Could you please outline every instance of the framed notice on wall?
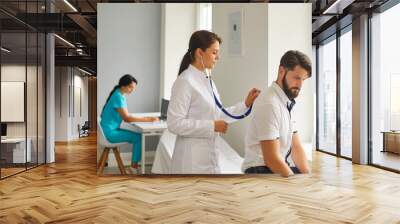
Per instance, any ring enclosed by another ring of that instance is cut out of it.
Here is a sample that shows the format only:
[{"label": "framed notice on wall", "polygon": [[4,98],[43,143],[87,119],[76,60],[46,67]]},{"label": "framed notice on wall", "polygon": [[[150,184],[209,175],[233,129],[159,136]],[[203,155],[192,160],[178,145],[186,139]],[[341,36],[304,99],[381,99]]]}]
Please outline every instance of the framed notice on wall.
[{"label": "framed notice on wall", "polygon": [[229,14],[229,54],[233,56],[243,56],[243,42],[242,29],[243,24],[242,19],[243,21],[243,14],[242,10],[238,10],[240,11],[236,11]]},{"label": "framed notice on wall", "polygon": [[25,82],[1,82],[1,122],[24,122],[24,111],[25,93]]}]

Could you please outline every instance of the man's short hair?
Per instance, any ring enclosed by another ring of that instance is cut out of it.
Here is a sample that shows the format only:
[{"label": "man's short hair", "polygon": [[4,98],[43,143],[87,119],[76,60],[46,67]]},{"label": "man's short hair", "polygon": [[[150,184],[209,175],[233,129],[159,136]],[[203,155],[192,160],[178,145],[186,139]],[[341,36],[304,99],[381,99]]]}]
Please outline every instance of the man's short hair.
[{"label": "man's short hair", "polygon": [[282,57],[280,61],[280,65],[289,70],[293,70],[297,65],[301,67],[307,71],[309,76],[310,77],[311,77],[312,71],[311,62],[308,56],[301,52],[296,50],[289,50],[291,51],[287,51]]}]

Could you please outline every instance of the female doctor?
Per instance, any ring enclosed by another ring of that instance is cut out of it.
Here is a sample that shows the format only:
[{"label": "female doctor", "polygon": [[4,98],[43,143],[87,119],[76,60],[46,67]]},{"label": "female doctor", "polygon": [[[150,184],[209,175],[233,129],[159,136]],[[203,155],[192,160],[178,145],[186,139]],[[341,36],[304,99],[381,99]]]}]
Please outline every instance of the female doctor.
[{"label": "female doctor", "polygon": [[[168,130],[177,135],[174,151],[172,156],[171,173],[176,174],[216,174],[220,173],[220,169],[218,165],[218,149],[224,144],[218,144],[218,141],[224,141],[219,134],[226,133],[228,126],[227,121],[231,119],[221,111],[221,108],[217,107],[216,102],[219,98],[219,94],[206,69],[212,69],[219,58],[219,47],[222,41],[221,38],[214,33],[204,30],[193,32],[189,42],[189,48],[182,60],[179,71],[178,77],[174,83],[172,89],[171,97],[168,109],[167,120]],[[227,112],[233,114],[242,114],[248,112],[245,116],[250,112],[249,108],[257,97],[260,91],[254,87],[249,93],[244,102],[237,103],[236,105],[226,109]]]}]

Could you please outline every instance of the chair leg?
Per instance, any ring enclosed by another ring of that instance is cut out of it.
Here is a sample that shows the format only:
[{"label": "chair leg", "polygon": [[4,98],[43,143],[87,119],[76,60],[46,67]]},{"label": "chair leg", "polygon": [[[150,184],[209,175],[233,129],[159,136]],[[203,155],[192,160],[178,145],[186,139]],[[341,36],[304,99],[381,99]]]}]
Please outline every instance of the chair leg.
[{"label": "chair leg", "polygon": [[113,147],[113,151],[119,167],[121,174],[125,175],[126,173],[126,171],[122,160],[120,155],[120,151],[119,151],[118,147],[114,148]]},{"label": "chair leg", "polygon": [[104,159],[105,155],[105,149],[103,149],[103,151],[98,162],[97,170],[98,169],[99,170]]},{"label": "chair leg", "polygon": [[104,148],[103,152],[100,159],[99,171],[98,172],[99,174],[103,174],[105,164],[108,158],[109,150],[111,149],[107,148]]}]

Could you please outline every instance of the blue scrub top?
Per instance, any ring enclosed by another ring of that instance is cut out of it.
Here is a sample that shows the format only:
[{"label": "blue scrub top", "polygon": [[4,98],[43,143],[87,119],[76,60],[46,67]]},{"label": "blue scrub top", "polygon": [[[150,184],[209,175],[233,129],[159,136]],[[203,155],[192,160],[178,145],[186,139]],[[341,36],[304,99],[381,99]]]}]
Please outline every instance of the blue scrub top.
[{"label": "blue scrub top", "polygon": [[121,93],[119,89],[118,89],[114,91],[109,100],[106,104],[102,113],[101,118],[101,125],[106,136],[107,136],[108,132],[119,128],[122,121],[122,117],[120,115],[117,110],[119,108],[127,108],[127,105],[125,96]]}]

